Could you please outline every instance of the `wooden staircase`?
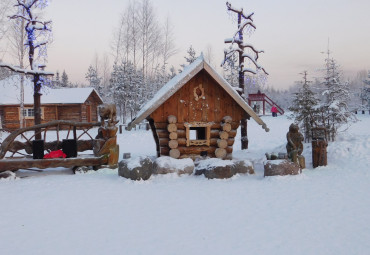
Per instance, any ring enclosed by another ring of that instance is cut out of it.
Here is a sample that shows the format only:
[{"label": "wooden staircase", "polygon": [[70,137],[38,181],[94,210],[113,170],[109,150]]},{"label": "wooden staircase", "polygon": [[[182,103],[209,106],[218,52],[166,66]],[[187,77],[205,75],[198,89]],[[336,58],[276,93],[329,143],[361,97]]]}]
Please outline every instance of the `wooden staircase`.
[{"label": "wooden staircase", "polygon": [[266,104],[268,104],[271,108],[274,104],[280,114],[282,115],[284,114],[284,110],[278,105],[270,98],[265,94],[263,93],[258,93],[256,94],[249,94],[248,99],[248,103],[251,107],[253,101],[254,102],[263,102],[263,115],[265,115],[266,109]]}]

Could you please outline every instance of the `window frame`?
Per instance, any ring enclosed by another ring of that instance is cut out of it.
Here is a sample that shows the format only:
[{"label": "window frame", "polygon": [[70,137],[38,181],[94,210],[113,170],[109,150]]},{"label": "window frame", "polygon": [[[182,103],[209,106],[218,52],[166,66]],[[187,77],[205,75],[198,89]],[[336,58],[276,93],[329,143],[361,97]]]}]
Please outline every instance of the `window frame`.
[{"label": "window frame", "polygon": [[[34,108],[32,107],[24,107],[24,109],[23,109],[26,113],[26,115],[23,115],[25,120],[30,119],[34,119],[34,113],[33,111],[33,115],[29,115],[29,110],[34,110]],[[41,119],[44,119],[44,107],[41,107]],[[20,112],[21,114],[21,109],[19,106],[19,120],[21,116]]]},{"label": "window frame", "polygon": [[[187,147],[192,146],[204,146],[202,145],[210,146],[210,139],[211,127],[213,124],[213,122],[192,122],[188,123],[184,123],[184,125],[186,129],[186,145]],[[205,128],[205,139],[190,139],[190,131],[192,127],[200,128],[199,127]]]}]

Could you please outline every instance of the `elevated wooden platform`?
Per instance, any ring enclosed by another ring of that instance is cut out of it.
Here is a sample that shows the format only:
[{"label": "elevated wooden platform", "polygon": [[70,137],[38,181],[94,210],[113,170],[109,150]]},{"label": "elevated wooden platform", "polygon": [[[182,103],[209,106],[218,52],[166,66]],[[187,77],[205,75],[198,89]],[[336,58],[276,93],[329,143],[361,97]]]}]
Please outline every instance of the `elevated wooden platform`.
[{"label": "elevated wooden platform", "polygon": [[279,113],[282,115],[284,114],[284,110],[278,105],[270,98],[264,93],[258,93],[256,94],[249,94],[248,97],[248,103],[251,107],[253,101],[254,102],[263,102],[263,114],[264,116],[266,111],[265,109],[267,103],[271,108],[274,104],[275,105]]}]

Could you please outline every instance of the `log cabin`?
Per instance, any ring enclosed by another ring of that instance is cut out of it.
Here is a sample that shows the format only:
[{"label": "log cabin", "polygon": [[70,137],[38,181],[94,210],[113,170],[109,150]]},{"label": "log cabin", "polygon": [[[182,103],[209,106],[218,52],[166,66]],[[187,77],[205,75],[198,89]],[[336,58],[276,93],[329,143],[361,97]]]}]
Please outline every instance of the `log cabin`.
[{"label": "log cabin", "polygon": [[234,141],[241,118],[251,118],[268,131],[268,129],[266,125],[228,82],[217,73],[204,59],[202,55],[188,66],[179,74],[172,79],[160,89],[157,93],[140,111],[135,118],[128,125],[127,130],[131,129],[145,119],[149,121],[156,144],[157,156],[170,156],[174,158],[195,158],[206,155],[210,157],[215,157],[225,159],[231,159]]},{"label": "log cabin", "polygon": [[[68,120],[80,122],[97,122],[98,121],[97,107],[104,102],[93,88],[69,88],[57,89],[45,88],[41,97],[41,107],[42,123],[49,122],[55,120]],[[1,128],[11,131],[20,128],[20,94],[18,86],[17,78],[11,77],[1,81],[0,86],[0,128]],[[33,88],[31,82],[26,81],[24,87],[24,127],[29,127],[34,125],[33,98]]]}]

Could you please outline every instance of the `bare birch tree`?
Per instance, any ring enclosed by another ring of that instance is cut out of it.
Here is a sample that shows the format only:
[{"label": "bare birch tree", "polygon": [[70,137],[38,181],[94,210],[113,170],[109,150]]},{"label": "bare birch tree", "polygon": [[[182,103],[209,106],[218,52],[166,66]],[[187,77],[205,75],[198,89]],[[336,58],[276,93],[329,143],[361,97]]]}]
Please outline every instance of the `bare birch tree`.
[{"label": "bare birch tree", "polygon": [[174,28],[170,21],[170,19],[168,15],[163,26],[163,45],[162,52],[163,66],[167,66],[169,58],[176,54],[178,50],[175,45],[174,38]]}]

